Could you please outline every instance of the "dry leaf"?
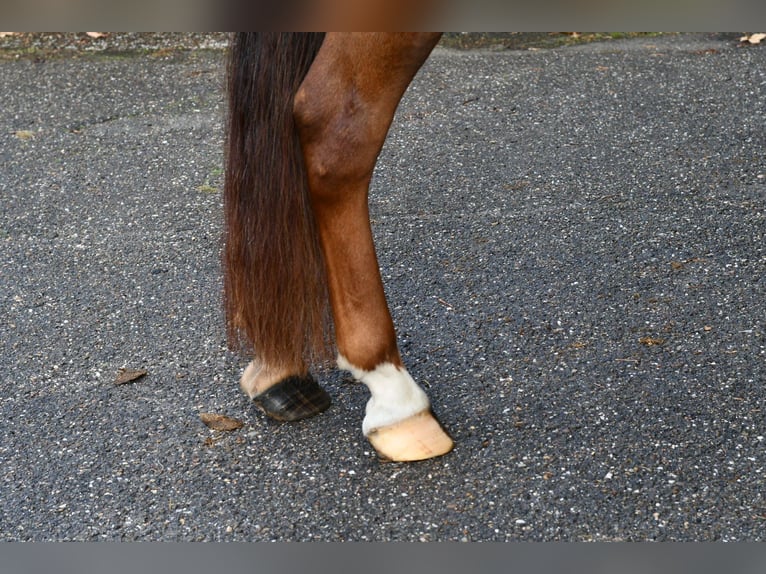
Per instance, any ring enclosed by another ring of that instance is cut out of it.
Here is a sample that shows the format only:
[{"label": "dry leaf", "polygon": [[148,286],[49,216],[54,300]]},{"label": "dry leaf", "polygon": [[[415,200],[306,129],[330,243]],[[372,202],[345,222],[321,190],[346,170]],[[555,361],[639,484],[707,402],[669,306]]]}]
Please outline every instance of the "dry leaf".
[{"label": "dry leaf", "polygon": [[120,385],[132,382],[146,375],[147,371],[142,369],[120,368],[118,372],[117,376],[114,382],[115,385]]},{"label": "dry leaf", "polygon": [[107,34],[102,32],[86,32],[86,35],[92,38],[96,39],[101,38],[107,36]]},{"label": "dry leaf", "polygon": [[18,130],[14,132],[14,135],[18,138],[22,140],[27,140],[34,139],[35,135],[36,134],[32,131],[26,130]]},{"label": "dry leaf", "polygon": [[756,34],[745,35],[740,38],[740,42],[747,42],[751,44],[758,44],[766,38],[766,33],[754,33]]},{"label": "dry leaf", "polygon": [[17,32],[0,32],[0,38],[2,38],[20,34]]},{"label": "dry leaf", "polygon": [[205,425],[214,430],[225,431],[232,431],[240,428],[245,425],[241,420],[223,415],[210,413],[200,413],[200,418]]},{"label": "dry leaf", "polygon": [[639,339],[640,343],[648,346],[652,346],[661,345],[665,343],[665,339],[659,338],[650,337],[646,336],[648,337],[643,337]]}]

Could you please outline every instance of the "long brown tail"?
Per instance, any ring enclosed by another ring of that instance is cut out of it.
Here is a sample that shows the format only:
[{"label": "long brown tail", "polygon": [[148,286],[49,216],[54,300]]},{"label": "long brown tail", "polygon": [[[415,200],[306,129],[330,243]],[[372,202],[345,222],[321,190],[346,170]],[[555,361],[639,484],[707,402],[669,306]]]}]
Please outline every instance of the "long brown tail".
[{"label": "long brown tail", "polygon": [[224,299],[230,344],[241,346],[269,365],[287,367],[329,359],[332,352],[331,322],[324,265],[309,201],[307,181],[301,149],[293,118],[293,98],[323,41],[323,33],[237,33],[231,42],[228,66],[228,101],[229,107],[224,198],[225,217],[224,280]]}]

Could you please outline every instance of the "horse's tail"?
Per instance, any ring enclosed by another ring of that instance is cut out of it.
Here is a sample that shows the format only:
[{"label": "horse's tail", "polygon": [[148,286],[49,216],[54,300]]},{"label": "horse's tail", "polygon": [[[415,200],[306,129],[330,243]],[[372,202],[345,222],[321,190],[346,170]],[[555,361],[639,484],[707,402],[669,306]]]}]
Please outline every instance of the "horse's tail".
[{"label": "horse's tail", "polygon": [[271,366],[292,366],[330,359],[332,350],[331,323],[324,263],[309,202],[307,178],[301,148],[293,118],[294,96],[322,43],[323,33],[237,33],[231,42],[228,66],[228,124],[224,197],[225,218],[224,277],[224,300],[230,345],[243,345],[260,360]]}]

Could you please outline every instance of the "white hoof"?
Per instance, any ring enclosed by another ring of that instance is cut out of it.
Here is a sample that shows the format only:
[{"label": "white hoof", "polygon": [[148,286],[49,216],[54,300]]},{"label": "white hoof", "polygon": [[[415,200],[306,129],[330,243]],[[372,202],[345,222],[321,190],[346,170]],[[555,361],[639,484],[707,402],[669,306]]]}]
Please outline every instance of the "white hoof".
[{"label": "white hoof", "polygon": [[384,363],[369,371],[361,370],[350,363],[340,354],[338,360],[339,368],[350,371],[355,378],[366,385],[372,395],[366,406],[362,429],[364,434],[381,457],[390,460],[399,461],[420,460],[444,454],[454,447],[453,442],[432,414],[428,397],[403,367],[398,367],[390,363]]}]

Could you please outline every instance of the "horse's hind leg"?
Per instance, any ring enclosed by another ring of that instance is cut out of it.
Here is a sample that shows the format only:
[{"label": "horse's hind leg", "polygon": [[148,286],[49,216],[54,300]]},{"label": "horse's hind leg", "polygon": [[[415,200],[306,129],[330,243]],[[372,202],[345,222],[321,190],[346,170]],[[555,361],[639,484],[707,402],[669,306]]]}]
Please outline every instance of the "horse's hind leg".
[{"label": "horse's hind leg", "polygon": [[433,34],[328,34],[296,96],[294,108],[306,166],[312,205],[325,258],[339,355],[338,364],[366,384],[371,393],[363,425],[364,433],[381,456],[393,460],[417,460],[445,454],[453,447],[452,441],[432,414],[426,394],[412,379],[402,364],[377,262],[368,213],[368,190],[374,167],[400,98],[439,38]]},{"label": "horse's hind leg", "polygon": [[284,367],[278,368],[268,367],[258,360],[253,360],[248,364],[240,380],[240,387],[250,398],[255,406],[273,419],[281,421],[296,421],[313,416],[327,409],[331,403],[330,396],[317,382],[305,366]]},{"label": "horse's hind leg", "polygon": [[329,316],[322,258],[309,202],[302,150],[292,113],[294,96],[322,43],[323,34],[281,33],[237,33],[233,39],[228,61],[228,95],[229,107],[224,198],[226,230],[224,257],[225,304],[230,340],[235,343],[243,342],[256,358],[245,370],[240,382],[243,391],[268,415],[279,420],[297,420],[320,413],[330,405],[330,398],[308,372],[307,364],[317,357],[322,358],[329,349]]}]

